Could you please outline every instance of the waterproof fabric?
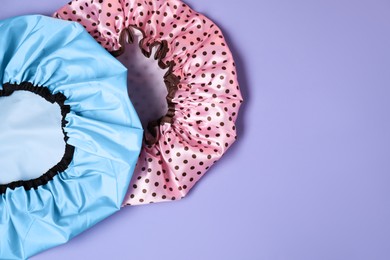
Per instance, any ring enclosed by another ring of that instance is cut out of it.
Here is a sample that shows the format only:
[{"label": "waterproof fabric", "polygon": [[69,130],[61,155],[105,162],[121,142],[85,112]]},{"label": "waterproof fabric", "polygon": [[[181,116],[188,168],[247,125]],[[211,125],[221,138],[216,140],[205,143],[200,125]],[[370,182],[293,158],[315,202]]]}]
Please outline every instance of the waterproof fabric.
[{"label": "waterproof fabric", "polygon": [[[0,180],[0,185],[22,180],[26,181],[40,177],[43,173],[60,161],[64,154],[65,148],[64,134],[61,127],[63,116],[62,118],[61,107],[56,102],[52,103],[45,100],[45,98],[30,91],[1,91],[0,96],[0,162],[1,167]],[[39,88],[34,89],[39,90]]]},{"label": "waterproof fabric", "polygon": [[[134,205],[180,199],[185,196],[192,187],[204,174],[226,151],[236,139],[235,122],[242,99],[237,79],[234,61],[220,29],[211,21],[201,14],[197,13],[181,1],[175,0],[153,0],[149,1],[139,0],[74,0],[67,5],[59,9],[53,16],[61,19],[76,21],[84,25],[90,34],[104,47],[114,55],[120,58],[124,55],[129,55],[129,60],[135,57],[126,53],[126,42],[137,42],[141,52],[147,57],[152,56],[162,69],[167,69],[165,76],[160,80],[165,82],[167,90],[167,111],[162,117],[149,123],[147,129],[143,146],[124,205]],[[130,94],[133,87],[130,81],[128,86]],[[131,99],[135,103],[144,101]],[[136,39],[140,33],[141,39]]]},{"label": "waterproof fabric", "polygon": [[[0,108],[9,107],[0,111],[3,116],[8,113],[16,116],[6,109],[13,107],[6,98],[13,98],[16,111],[27,96],[19,93],[32,93],[52,104],[60,106],[63,137],[66,143],[62,160],[35,179],[14,181],[0,184],[0,259],[24,259],[46,249],[66,242],[71,238],[120,209],[124,197],[141,147],[143,130],[136,113],[126,95],[126,78],[127,70],[91,37],[80,24],[41,16],[23,16],[0,21],[0,34],[2,38],[0,42]],[[18,129],[27,134],[39,130],[46,134],[44,128]],[[18,142],[14,137],[9,140],[3,138],[2,142],[11,147],[11,142]],[[13,130],[17,129],[17,118],[11,118]],[[0,175],[13,174],[0,167]],[[18,120],[42,120],[38,118],[24,118]],[[24,153],[27,162],[28,153]]]}]

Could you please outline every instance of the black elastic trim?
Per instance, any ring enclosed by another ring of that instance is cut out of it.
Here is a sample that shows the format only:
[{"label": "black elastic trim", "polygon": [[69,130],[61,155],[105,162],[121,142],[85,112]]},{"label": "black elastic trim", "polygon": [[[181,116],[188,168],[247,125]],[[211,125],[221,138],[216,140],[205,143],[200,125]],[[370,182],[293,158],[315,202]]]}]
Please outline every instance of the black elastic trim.
[{"label": "black elastic trim", "polygon": [[0,92],[0,96],[9,96],[16,91],[27,91],[31,92],[40,96],[46,100],[51,103],[56,103],[60,106],[62,117],[62,129],[64,136],[64,140],[66,144],[65,152],[62,158],[59,163],[58,163],[38,178],[25,181],[16,181],[6,184],[0,185],[0,194],[4,194],[8,188],[13,190],[18,187],[24,187],[25,190],[36,189],[40,186],[46,184],[54,178],[58,173],[66,170],[73,159],[74,153],[74,146],[67,144],[68,138],[67,134],[64,129],[68,121],[65,120],[66,115],[70,112],[70,106],[64,104],[66,97],[61,93],[52,94],[50,90],[46,87],[40,86],[35,86],[29,82],[23,82],[18,84],[7,83],[3,84],[3,88]]}]

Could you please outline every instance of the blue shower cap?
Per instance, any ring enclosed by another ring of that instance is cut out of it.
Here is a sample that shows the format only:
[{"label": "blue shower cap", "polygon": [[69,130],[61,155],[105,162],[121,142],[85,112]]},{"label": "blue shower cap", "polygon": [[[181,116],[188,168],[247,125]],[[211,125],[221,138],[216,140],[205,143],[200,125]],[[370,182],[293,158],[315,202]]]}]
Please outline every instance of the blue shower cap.
[{"label": "blue shower cap", "polygon": [[24,259],[48,248],[62,244],[83,231],[120,209],[124,197],[141,148],[143,130],[137,115],[128,98],[127,91],[127,70],[97,43],[79,24],[41,16],[23,16],[0,21],[0,181],[0,259]]}]

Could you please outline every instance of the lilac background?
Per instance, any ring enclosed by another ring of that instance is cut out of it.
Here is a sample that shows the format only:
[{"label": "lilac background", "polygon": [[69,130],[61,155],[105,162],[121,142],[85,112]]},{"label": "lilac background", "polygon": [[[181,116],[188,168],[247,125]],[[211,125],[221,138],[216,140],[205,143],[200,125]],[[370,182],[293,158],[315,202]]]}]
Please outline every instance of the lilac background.
[{"label": "lilac background", "polygon": [[[127,208],[66,244],[43,253],[32,259],[64,259],[209,260],[220,259],[303,260],[390,259],[390,135],[389,104],[390,92],[390,2],[386,0],[295,0],[246,0],[234,1],[218,0],[208,1],[186,0],[194,9],[207,15],[224,29],[237,62],[242,90],[246,101],[241,111],[239,123],[239,140],[219,163],[213,167],[187,198],[177,202]],[[29,1],[25,0],[2,0],[0,18],[29,13],[50,13],[68,1],[64,0]]]}]

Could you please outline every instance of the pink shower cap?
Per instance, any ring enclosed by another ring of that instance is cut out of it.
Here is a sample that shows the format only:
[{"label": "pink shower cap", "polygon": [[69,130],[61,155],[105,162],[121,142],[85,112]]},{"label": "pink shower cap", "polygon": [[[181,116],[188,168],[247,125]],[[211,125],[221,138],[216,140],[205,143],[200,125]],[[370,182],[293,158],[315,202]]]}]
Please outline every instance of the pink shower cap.
[{"label": "pink shower cap", "polygon": [[[220,29],[206,17],[194,11],[179,0],[121,0],[117,1],[99,0],[74,0],[53,14],[57,18],[80,22],[98,42],[126,65],[129,71],[128,82],[129,95],[145,125],[144,144],[126,197],[122,205],[134,205],[179,199],[185,196],[192,187],[203,175],[226,151],[236,139],[235,121],[242,99],[237,79],[234,61]],[[165,85],[165,106],[149,100],[152,96],[162,96],[159,92],[152,89],[159,84],[150,80],[148,65],[143,64],[137,68],[137,62],[143,63],[137,58],[141,53],[148,58],[152,56],[157,62],[160,71],[165,70],[160,79]],[[135,51],[133,42],[137,42],[140,50]],[[139,94],[143,87],[147,94]],[[150,114],[144,116],[145,111]]]}]

